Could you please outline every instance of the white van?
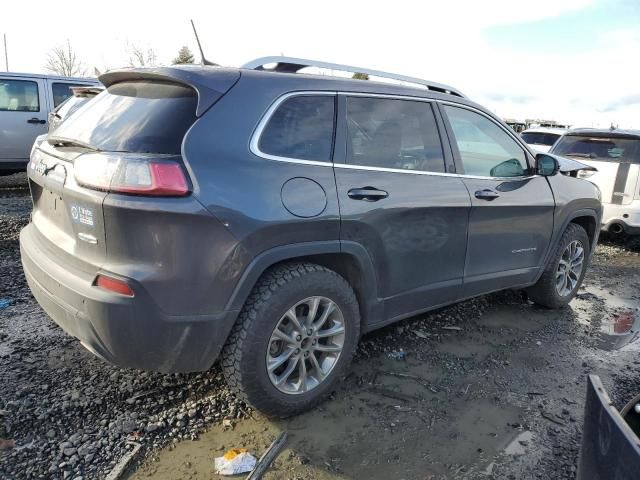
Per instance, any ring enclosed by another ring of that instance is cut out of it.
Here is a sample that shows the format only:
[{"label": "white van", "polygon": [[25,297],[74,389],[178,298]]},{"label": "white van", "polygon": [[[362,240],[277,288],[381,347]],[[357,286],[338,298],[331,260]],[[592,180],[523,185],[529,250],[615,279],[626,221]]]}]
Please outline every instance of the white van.
[{"label": "white van", "polygon": [[0,175],[25,170],[30,151],[36,137],[47,132],[48,113],[72,95],[71,87],[100,85],[96,79],[67,77],[32,74],[8,73],[0,72]]},{"label": "white van", "polygon": [[555,143],[550,153],[574,158],[585,164],[596,168],[598,172],[590,171],[580,171],[578,177],[587,178],[601,189],[603,206],[602,229],[614,234],[626,233],[640,236],[640,130],[594,129],[575,129],[568,132]]}]

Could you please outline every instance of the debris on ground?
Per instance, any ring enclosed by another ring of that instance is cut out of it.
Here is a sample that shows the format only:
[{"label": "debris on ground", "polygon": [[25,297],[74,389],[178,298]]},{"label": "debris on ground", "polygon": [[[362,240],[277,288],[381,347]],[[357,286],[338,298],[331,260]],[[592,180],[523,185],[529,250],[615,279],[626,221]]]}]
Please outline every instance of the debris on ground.
[{"label": "debris on ground", "polygon": [[11,439],[1,439],[0,437],[0,450],[3,450],[15,448],[16,444],[15,440]]},{"label": "debris on ground", "polygon": [[235,448],[227,451],[223,456],[214,458],[214,462],[215,472],[220,475],[236,475],[250,472],[256,467],[256,458],[243,448]]},{"label": "debris on ground", "polygon": [[406,352],[401,349],[397,351],[392,351],[388,353],[389,358],[396,360],[405,360],[406,358]]},{"label": "debris on ground", "polygon": [[263,475],[284,447],[287,441],[287,432],[281,432],[260,458],[253,469],[247,477],[246,480],[260,480]]}]

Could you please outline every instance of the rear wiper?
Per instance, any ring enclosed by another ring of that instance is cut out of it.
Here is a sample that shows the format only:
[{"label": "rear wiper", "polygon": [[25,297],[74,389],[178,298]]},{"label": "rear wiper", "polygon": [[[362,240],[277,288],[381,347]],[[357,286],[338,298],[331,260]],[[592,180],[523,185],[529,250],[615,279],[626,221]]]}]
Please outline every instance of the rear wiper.
[{"label": "rear wiper", "polygon": [[94,151],[100,151],[99,149],[87,143],[78,140],[70,139],[62,137],[53,136],[46,139],[50,145],[62,147],[79,147]]}]

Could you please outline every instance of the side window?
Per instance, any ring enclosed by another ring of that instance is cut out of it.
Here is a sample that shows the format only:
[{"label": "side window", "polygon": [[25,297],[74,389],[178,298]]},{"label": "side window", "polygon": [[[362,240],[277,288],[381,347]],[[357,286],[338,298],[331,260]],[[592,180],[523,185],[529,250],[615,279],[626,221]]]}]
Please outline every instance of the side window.
[{"label": "side window", "polygon": [[260,151],[266,154],[295,159],[331,162],[335,117],[335,95],[301,95],[291,97],[282,102],[269,119],[261,135],[258,145]]},{"label": "side window", "polygon": [[30,81],[7,79],[0,79],[0,111],[9,111],[36,112],[40,111],[38,86],[36,82]]},{"label": "side window", "polygon": [[72,96],[73,94],[71,90],[72,87],[83,86],[83,85],[74,84],[66,83],[52,83],[52,90],[54,102],[54,108],[58,106],[68,98]]},{"label": "side window", "polygon": [[443,150],[432,106],[426,102],[365,97],[347,97],[347,163],[357,165],[387,168],[437,172],[445,172]]},{"label": "side window", "polygon": [[452,106],[444,106],[445,110],[453,131],[464,169],[466,174],[491,177],[505,177],[522,176],[528,168],[525,153],[519,144],[497,125],[486,117],[466,109]]}]

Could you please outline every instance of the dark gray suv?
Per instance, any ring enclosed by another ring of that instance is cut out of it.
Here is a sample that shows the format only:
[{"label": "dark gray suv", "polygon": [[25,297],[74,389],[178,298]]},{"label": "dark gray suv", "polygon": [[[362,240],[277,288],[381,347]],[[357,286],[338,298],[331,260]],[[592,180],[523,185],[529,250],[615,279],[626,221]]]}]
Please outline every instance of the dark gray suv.
[{"label": "dark gray suv", "polygon": [[506,288],[527,288],[531,300],[548,307],[563,307],[573,298],[582,280],[598,236],[601,213],[599,191],[592,183],[559,173],[556,157],[535,154],[499,119],[451,87],[374,71],[364,73],[418,83],[417,87],[296,73],[307,65],[328,66],[296,59],[268,58],[238,69],[193,66],[115,71],[99,77],[107,89],[63,123],[32,154],[27,171],[34,204],[31,222],[21,233],[22,260],[28,283],[38,302],[60,326],[92,352],[116,365],[168,372],[205,371],[219,358],[229,384],[255,407],[270,415],[287,416],[311,407],[329,392],[346,370],[361,334],[407,317],[471,297]]}]

